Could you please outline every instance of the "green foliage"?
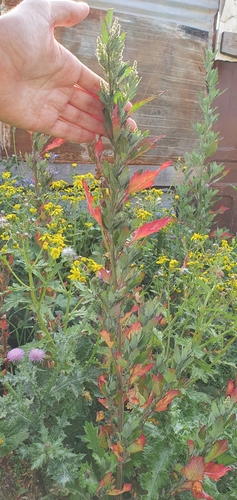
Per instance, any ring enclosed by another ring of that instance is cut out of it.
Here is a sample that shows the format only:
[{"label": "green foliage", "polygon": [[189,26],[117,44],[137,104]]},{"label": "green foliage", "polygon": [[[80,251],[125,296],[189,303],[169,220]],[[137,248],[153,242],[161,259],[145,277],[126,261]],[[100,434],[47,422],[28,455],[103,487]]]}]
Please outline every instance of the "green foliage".
[{"label": "green foliage", "polygon": [[[2,393],[0,400],[0,454],[6,465],[10,457],[44,479],[43,498],[50,500],[54,497],[87,500],[115,498],[127,500],[191,500],[194,485],[200,487],[199,498],[211,495],[217,500],[236,497],[237,431],[236,423],[237,383],[236,375],[237,243],[236,238],[210,240],[207,236],[215,214],[210,213],[216,193],[211,186],[223,172],[223,167],[208,161],[216,149],[218,136],[211,130],[217,116],[213,102],[218,95],[216,70],[212,69],[213,55],[208,52],[206,62],[208,94],[199,98],[204,120],[195,126],[199,139],[199,149],[185,155],[179,167],[183,170],[183,182],[175,187],[174,202],[169,210],[165,207],[165,194],[152,187],[156,176],[167,164],[152,172],[137,172],[130,177],[129,163],[154,146],[159,138],[150,139],[147,131],[133,130],[126,124],[132,113],[155,97],[130,105],[139,83],[136,65],[123,61],[125,34],[120,32],[118,20],[109,11],[101,26],[97,55],[108,85],[102,84],[99,96],[104,105],[106,133],[111,147],[107,158],[101,137],[90,148],[91,157],[96,166],[96,175],[79,176],[72,173],[72,184],[54,180],[48,170],[49,151],[59,145],[60,139],[49,143],[49,138],[39,134],[31,135],[32,152],[24,157],[34,176],[37,189],[13,177],[9,169],[2,175],[1,194],[0,257],[1,353],[3,368],[1,377]],[[23,349],[22,359],[15,362],[7,354],[18,345]],[[44,351],[43,359],[32,362],[29,355],[33,347]],[[204,468],[207,464],[214,475],[211,479]]]}]

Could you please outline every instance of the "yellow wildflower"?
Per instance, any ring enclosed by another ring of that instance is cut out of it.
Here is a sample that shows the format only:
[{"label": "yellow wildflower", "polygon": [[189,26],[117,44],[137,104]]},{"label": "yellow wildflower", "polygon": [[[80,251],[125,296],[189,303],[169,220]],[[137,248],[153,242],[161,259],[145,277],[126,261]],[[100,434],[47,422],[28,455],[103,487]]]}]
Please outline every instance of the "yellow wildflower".
[{"label": "yellow wildflower", "polygon": [[61,250],[62,250],[59,246],[59,248],[54,247],[50,249],[49,252],[52,258],[55,259],[59,258],[61,254]]},{"label": "yellow wildflower", "polygon": [[171,259],[169,263],[169,267],[172,271],[173,270],[178,266],[178,261],[175,259]]},{"label": "yellow wildflower", "polygon": [[20,204],[15,204],[13,207],[14,210],[19,210],[20,208]]},{"label": "yellow wildflower", "polygon": [[198,233],[194,233],[192,237],[189,239],[192,241],[205,241],[208,237],[208,235],[202,235]]},{"label": "yellow wildflower", "polygon": [[35,214],[37,211],[37,209],[33,207],[30,208],[30,213]]},{"label": "yellow wildflower", "polygon": [[159,258],[156,262],[156,264],[161,265],[162,265],[169,261],[169,258],[163,255],[164,256],[160,256]]},{"label": "yellow wildflower", "polygon": [[5,179],[9,179],[11,177],[11,173],[9,172],[3,172],[2,174],[2,178]]},{"label": "yellow wildflower", "polygon": [[72,268],[70,271],[70,275],[69,273],[68,278],[69,279],[73,281],[86,282],[86,278],[82,275],[80,269],[75,264],[76,260],[73,265]]}]

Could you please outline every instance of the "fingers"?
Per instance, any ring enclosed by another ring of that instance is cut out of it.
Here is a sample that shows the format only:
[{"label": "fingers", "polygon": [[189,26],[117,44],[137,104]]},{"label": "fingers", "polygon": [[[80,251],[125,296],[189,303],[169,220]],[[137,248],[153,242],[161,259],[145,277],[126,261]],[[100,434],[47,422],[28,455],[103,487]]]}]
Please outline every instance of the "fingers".
[{"label": "fingers", "polygon": [[80,143],[84,143],[91,142],[96,138],[96,134],[83,128],[79,126],[73,125],[62,120],[58,119],[52,127],[44,132],[55,137],[59,137],[71,142]]},{"label": "fingers", "polygon": [[86,18],[89,13],[89,8],[88,4],[83,1],[77,2],[69,0],[53,0],[50,2],[51,12],[51,18],[53,27],[60,26],[69,27],[74,25],[80,22],[85,18]]},{"label": "fingers", "polygon": [[104,134],[104,119],[99,120],[98,118],[89,112],[90,110],[86,112],[81,109],[79,109],[69,103],[65,107],[63,114],[58,118],[69,123],[76,126],[80,125],[84,129],[91,132],[95,134],[102,135]]}]

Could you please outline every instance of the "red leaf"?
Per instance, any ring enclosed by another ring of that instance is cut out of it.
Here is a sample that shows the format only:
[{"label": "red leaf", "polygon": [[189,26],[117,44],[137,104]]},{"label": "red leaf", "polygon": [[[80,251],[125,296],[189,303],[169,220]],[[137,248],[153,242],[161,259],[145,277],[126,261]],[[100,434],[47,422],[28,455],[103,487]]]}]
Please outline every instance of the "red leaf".
[{"label": "red leaf", "polygon": [[221,477],[225,475],[228,471],[232,470],[232,468],[231,467],[227,467],[222,464],[217,464],[213,462],[210,462],[205,465],[205,467],[204,474],[216,481],[219,481]]},{"label": "red leaf", "polygon": [[212,497],[203,491],[202,487],[202,483],[199,481],[195,481],[192,485],[191,491],[194,498],[197,499],[214,500],[213,497]]},{"label": "red leaf", "polygon": [[100,268],[97,274],[97,277],[101,279],[108,284],[111,280],[111,273],[110,271],[103,268]]},{"label": "red leaf", "polygon": [[106,384],[106,380],[104,376],[103,375],[99,375],[98,380],[98,386],[101,392],[104,394],[104,389]]},{"label": "red leaf", "polygon": [[146,189],[153,186],[155,178],[160,172],[161,171],[169,166],[170,166],[171,162],[169,161],[163,164],[162,164],[160,168],[159,169],[154,171],[148,170],[144,172],[136,172],[131,178],[128,187],[126,191],[126,195],[137,192],[141,190]]},{"label": "red leaf", "polygon": [[151,363],[143,367],[142,364],[140,364],[135,365],[130,371],[130,375],[131,375],[130,381],[131,385],[134,383],[135,379],[139,376],[141,376],[147,372],[151,370],[155,363]]},{"label": "red leaf", "polygon": [[56,138],[52,143],[48,144],[45,148],[40,154],[40,156],[41,156],[47,152],[48,151],[58,147],[67,141],[64,141],[66,140],[60,138]]},{"label": "red leaf", "polygon": [[186,478],[187,479],[191,481],[201,480],[201,482],[204,478],[204,472],[205,468],[204,461],[204,457],[200,456],[201,457],[192,457],[189,463],[181,469],[181,472]]},{"label": "red leaf", "polygon": [[99,162],[97,163],[100,163],[102,155],[104,149],[103,144],[101,137],[99,137],[99,138],[95,144],[94,145],[94,149],[97,161]]},{"label": "red leaf", "polygon": [[108,399],[106,398],[97,398],[98,402],[102,404],[102,406],[106,408],[107,410],[108,408]]},{"label": "red leaf", "polygon": [[136,230],[133,234],[132,238],[131,243],[139,239],[143,238],[161,230],[164,227],[173,219],[170,216],[160,219],[147,223],[144,224]]},{"label": "red leaf", "polygon": [[122,489],[121,490],[113,488],[112,490],[106,492],[107,495],[113,496],[117,496],[123,493],[131,491],[132,487],[132,484],[126,483],[124,483],[124,485]]},{"label": "red leaf", "polygon": [[144,434],[142,434],[139,438],[132,442],[130,446],[128,446],[127,451],[129,454],[136,453],[142,451],[146,443],[146,439]]},{"label": "red leaf", "polygon": [[227,383],[226,396],[230,396],[234,390],[235,386],[235,384],[233,380],[229,380],[228,385]]},{"label": "red leaf", "polygon": [[164,411],[168,409],[168,405],[173,401],[174,397],[175,397],[181,392],[178,390],[171,390],[173,391],[169,391],[156,405],[154,409],[155,413],[156,412]]},{"label": "red leaf", "polygon": [[237,402],[237,388],[235,388],[233,392],[231,394],[231,398],[236,404]]},{"label": "red leaf", "polygon": [[88,187],[84,180],[82,182],[84,188],[85,194],[87,200],[88,210],[90,214],[91,214],[101,227],[103,227],[101,210],[100,209],[99,207],[93,208],[93,198],[89,191]]},{"label": "red leaf", "polygon": [[220,440],[215,443],[208,454],[204,459],[206,464],[219,456],[224,453],[228,450],[228,444],[227,440],[223,439],[224,440]]}]

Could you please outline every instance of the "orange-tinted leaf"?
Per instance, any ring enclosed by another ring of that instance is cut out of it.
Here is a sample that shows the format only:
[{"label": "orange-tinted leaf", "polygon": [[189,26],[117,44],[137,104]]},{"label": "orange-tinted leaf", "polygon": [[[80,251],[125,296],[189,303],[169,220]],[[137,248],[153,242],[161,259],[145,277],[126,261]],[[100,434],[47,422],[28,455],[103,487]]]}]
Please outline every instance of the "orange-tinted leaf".
[{"label": "orange-tinted leaf", "polygon": [[93,205],[93,198],[89,191],[88,187],[84,180],[82,182],[84,189],[87,202],[88,208],[89,213],[91,214],[101,227],[103,227],[101,210],[100,209],[99,207],[94,208]]},{"label": "orange-tinted leaf", "polygon": [[142,451],[146,443],[146,439],[144,434],[141,435],[141,436],[132,443],[130,444],[132,445],[128,446],[127,451],[129,454],[136,453]]},{"label": "orange-tinted leaf", "polygon": [[124,331],[124,335],[129,339],[132,337],[130,336],[136,333],[140,330],[142,326],[140,322],[138,321],[137,321],[134,323],[128,328]]},{"label": "orange-tinted leaf", "polygon": [[158,169],[153,171],[152,170],[148,170],[144,172],[141,172],[137,171],[131,178],[128,187],[126,191],[126,195],[128,195],[151,187],[154,185],[154,181],[156,177],[160,172],[161,171],[169,166],[170,166],[171,162],[169,161],[161,165],[162,166]]},{"label": "orange-tinted leaf", "polygon": [[121,490],[113,488],[113,489],[106,492],[107,495],[113,496],[117,496],[126,492],[127,492],[131,491],[132,487],[132,485],[126,482]]},{"label": "orange-tinted leaf", "polygon": [[156,146],[157,141],[165,137],[165,135],[161,135],[154,138],[148,138],[142,139],[138,145],[131,151],[129,157],[130,161],[135,159],[151,149],[155,148]]},{"label": "orange-tinted leaf", "polygon": [[200,456],[201,457],[192,457],[189,463],[181,469],[181,472],[186,478],[187,479],[191,481],[198,481],[198,480],[202,481],[204,478],[204,472],[205,468],[204,461],[204,457]]},{"label": "orange-tinted leaf", "polygon": [[112,472],[108,472],[103,478],[100,482],[97,492],[98,493],[103,487],[108,488],[108,487],[113,485],[115,481],[115,479],[113,477]]},{"label": "orange-tinted leaf", "polygon": [[203,491],[202,487],[202,483],[199,481],[194,481],[194,483],[192,485],[191,491],[194,498],[197,499],[214,500],[213,497],[212,497]]},{"label": "orange-tinted leaf", "polygon": [[237,388],[235,388],[231,394],[231,398],[236,404],[237,402]]},{"label": "orange-tinted leaf", "polygon": [[226,396],[230,396],[234,390],[235,386],[234,380],[229,380],[228,385],[227,383]]},{"label": "orange-tinted leaf", "polygon": [[156,232],[158,232],[169,223],[172,219],[170,216],[147,223],[145,223],[134,232],[132,238],[131,242],[132,242],[150,235]]},{"label": "orange-tinted leaf", "polygon": [[119,442],[115,444],[111,444],[111,448],[112,452],[116,455],[119,461],[122,461],[123,460],[121,456],[122,452],[123,454],[124,449],[121,444],[120,442]]},{"label": "orange-tinted leaf", "polygon": [[114,341],[111,341],[110,334],[107,330],[102,330],[100,333],[101,338],[102,338],[110,349],[111,349],[114,343]]},{"label": "orange-tinted leaf", "polygon": [[66,140],[59,138],[55,138],[57,139],[54,139],[52,143],[48,144],[45,148],[40,154],[40,156],[41,156],[47,152],[47,151],[51,150],[60,146],[67,141],[64,141]]},{"label": "orange-tinted leaf", "polygon": [[227,467],[222,464],[217,464],[213,462],[210,462],[205,465],[205,467],[204,474],[216,481],[219,481],[221,477],[225,475],[228,471],[232,470],[231,467]]},{"label": "orange-tinted leaf", "polygon": [[215,443],[208,454],[205,458],[204,460],[206,464],[219,456],[224,453],[228,450],[228,444],[227,440],[223,439],[224,440],[220,440]]},{"label": "orange-tinted leaf", "polygon": [[188,440],[188,445],[189,453],[190,457],[193,453],[195,446],[193,440]]},{"label": "orange-tinted leaf", "polygon": [[156,396],[158,397],[161,395],[165,381],[163,376],[160,372],[158,375],[153,374],[152,377],[152,388]]},{"label": "orange-tinted leaf", "polygon": [[155,413],[156,412],[164,411],[168,409],[168,405],[173,401],[174,397],[175,397],[181,392],[178,390],[173,390],[166,393],[166,394],[156,405],[154,409]]},{"label": "orange-tinted leaf", "polygon": [[140,406],[140,408],[145,409],[147,408],[152,404],[154,393],[155,392],[151,391],[149,396],[147,400],[144,404]]},{"label": "orange-tinted leaf", "polygon": [[142,364],[138,364],[133,367],[130,371],[131,376],[130,381],[131,385],[134,383],[135,379],[139,376],[141,376],[147,372],[151,370],[151,369],[154,365],[154,363],[151,363],[143,367],[143,365]]},{"label": "orange-tinted leaf", "polygon": [[135,102],[129,111],[129,116],[133,113],[139,109],[143,106],[155,99],[158,96],[162,95],[162,94],[167,91],[160,91],[151,96],[140,101]]}]

